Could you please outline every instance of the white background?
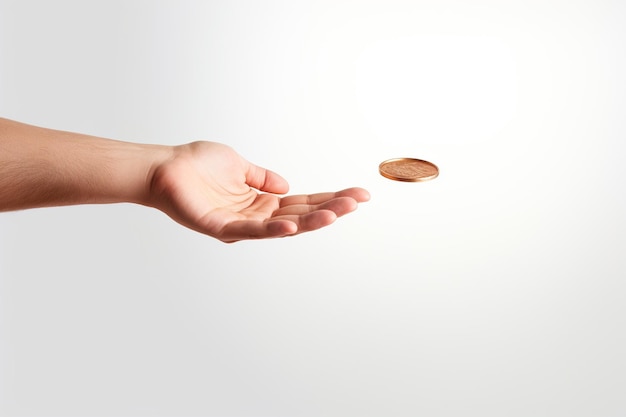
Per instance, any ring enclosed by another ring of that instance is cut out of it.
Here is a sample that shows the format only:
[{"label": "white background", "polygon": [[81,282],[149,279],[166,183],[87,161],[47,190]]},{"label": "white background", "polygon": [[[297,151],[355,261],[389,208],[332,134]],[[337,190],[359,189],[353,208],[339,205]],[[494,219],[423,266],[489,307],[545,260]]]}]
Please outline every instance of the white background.
[{"label": "white background", "polygon": [[[622,416],[626,414],[626,199],[625,195],[626,73],[626,3],[619,1],[388,1],[168,1],[0,1],[0,115],[37,125],[138,142],[176,144],[202,139],[226,142],[252,161],[279,172],[289,180],[292,193],[309,193],[362,185],[372,193],[372,200],[325,230],[292,238],[227,245],[181,227],[156,210],[130,205],[64,207],[0,214],[0,416]],[[380,177],[376,168],[383,159],[405,156],[427,159],[439,165],[440,177],[428,183],[396,183]]]}]

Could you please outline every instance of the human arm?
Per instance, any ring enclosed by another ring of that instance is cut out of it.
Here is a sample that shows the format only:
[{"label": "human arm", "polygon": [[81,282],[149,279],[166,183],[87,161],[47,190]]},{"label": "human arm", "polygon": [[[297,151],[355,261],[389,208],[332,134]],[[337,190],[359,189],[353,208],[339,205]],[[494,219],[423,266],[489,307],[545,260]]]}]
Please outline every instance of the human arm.
[{"label": "human arm", "polygon": [[0,211],[64,205],[130,202],[159,209],[184,226],[227,242],[239,240],[287,236],[317,229],[331,224],[337,217],[357,209],[357,203],[369,200],[367,191],[360,188],[353,188],[333,193],[279,197],[288,191],[287,181],[277,174],[248,162],[228,146],[213,142],[196,142],[179,146],[166,146],[131,143],[42,128],[0,118]]}]

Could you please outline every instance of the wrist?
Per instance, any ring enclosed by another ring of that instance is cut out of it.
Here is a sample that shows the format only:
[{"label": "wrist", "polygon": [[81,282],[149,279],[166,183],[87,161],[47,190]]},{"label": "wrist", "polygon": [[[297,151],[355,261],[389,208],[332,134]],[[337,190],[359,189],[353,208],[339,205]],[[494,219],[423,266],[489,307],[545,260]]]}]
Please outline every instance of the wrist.
[{"label": "wrist", "polygon": [[118,189],[122,192],[115,198],[121,202],[128,202],[152,207],[154,206],[153,183],[155,173],[164,163],[173,158],[174,152],[174,146],[145,144],[127,143],[128,147],[126,157],[119,159],[120,167],[120,175],[118,181],[122,186]]}]

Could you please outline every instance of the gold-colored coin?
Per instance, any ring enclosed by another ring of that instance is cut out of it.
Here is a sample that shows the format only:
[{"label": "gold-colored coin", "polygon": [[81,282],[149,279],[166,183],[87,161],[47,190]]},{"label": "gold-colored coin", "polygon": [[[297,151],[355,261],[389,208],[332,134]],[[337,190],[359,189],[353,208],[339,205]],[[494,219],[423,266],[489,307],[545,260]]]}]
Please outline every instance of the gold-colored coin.
[{"label": "gold-colored coin", "polygon": [[386,160],[379,165],[379,171],[382,176],[392,180],[408,182],[418,182],[431,180],[437,177],[439,173],[437,166],[427,161],[413,158],[396,158],[394,159]]}]

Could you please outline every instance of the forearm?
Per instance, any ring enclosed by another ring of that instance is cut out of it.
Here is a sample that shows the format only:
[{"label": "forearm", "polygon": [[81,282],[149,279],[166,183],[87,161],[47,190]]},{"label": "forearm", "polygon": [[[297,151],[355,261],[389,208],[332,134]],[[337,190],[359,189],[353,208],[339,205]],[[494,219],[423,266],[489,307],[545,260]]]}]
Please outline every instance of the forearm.
[{"label": "forearm", "polygon": [[137,144],[36,127],[0,118],[0,211],[61,205],[130,202],[149,205],[150,180],[153,167],[170,156],[171,148],[163,146]]}]

